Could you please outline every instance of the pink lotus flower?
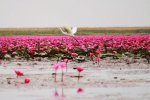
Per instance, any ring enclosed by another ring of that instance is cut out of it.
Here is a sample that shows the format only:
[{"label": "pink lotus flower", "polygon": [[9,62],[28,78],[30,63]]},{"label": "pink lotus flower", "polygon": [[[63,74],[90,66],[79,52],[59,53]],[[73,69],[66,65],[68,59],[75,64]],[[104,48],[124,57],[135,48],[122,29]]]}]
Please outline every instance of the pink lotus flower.
[{"label": "pink lotus flower", "polygon": [[71,57],[73,57],[73,58],[77,56],[79,54],[75,53],[71,53]]},{"label": "pink lotus flower", "polygon": [[67,59],[62,60],[66,63],[66,73],[67,71],[67,65],[69,60]]},{"label": "pink lotus flower", "polygon": [[54,64],[53,67],[55,71],[55,83],[56,81],[57,73],[58,67],[59,69],[59,64]]},{"label": "pink lotus flower", "polygon": [[94,52],[97,54],[100,54],[101,52],[102,51],[98,49]]},{"label": "pink lotus flower", "polygon": [[95,56],[93,55],[95,54],[90,52],[89,54],[91,57]]},{"label": "pink lotus flower", "polygon": [[83,71],[84,69],[85,68],[79,66],[78,65],[77,70],[79,73]]},{"label": "pink lotus flower", "polygon": [[61,78],[61,82],[63,82],[63,77],[64,73],[63,75],[63,70],[66,66],[66,63],[64,62],[60,62],[62,63],[59,63],[60,68],[61,66],[62,71]]},{"label": "pink lotus flower", "polygon": [[24,76],[23,72],[19,70],[15,70],[15,72],[17,76],[18,79],[18,76]]},{"label": "pink lotus flower", "polygon": [[62,63],[58,63],[59,65],[62,70],[66,67],[66,63],[64,62],[60,62]]},{"label": "pink lotus flower", "polygon": [[69,60],[67,59],[62,60],[66,63],[68,63]]},{"label": "pink lotus flower", "polygon": [[56,77],[57,73],[56,73],[59,68],[61,68],[62,72],[61,80],[63,83],[63,70],[66,66],[66,63],[64,62],[59,62],[61,63],[54,64],[53,67],[55,70],[55,83],[56,81]]},{"label": "pink lotus flower", "polygon": [[5,50],[2,51],[3,54],[7,54],[7,51]]},{"label": "pink lotus flower", "polygon": [[81,72],[85,69],[82,67],[78,66],[77,69],[78,73],[79,71],[78,76],[78,82],[80,77],[80,72]]},{"label": "pink lotus flower", "polygon": [[26,84],[30,83],[30,79],[28,78],[27,77],[24,81],[25,85]]},{"label": "pink lotus flower", "polygon": [[53,67],[55,71],[57,71],[59,67],[59,64],[54,64]]}]

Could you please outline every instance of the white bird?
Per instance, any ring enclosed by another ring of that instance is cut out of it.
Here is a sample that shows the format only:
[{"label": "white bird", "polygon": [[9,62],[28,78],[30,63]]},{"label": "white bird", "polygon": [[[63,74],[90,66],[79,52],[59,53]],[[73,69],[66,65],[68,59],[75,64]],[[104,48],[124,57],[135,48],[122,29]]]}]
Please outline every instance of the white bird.
[{"label": "white bird", "polygon": [[72,27],[66,26],[62,28],[59,28],[63,34],[71,36],[76,36],[74,35],[77,31],[77,27]]}]

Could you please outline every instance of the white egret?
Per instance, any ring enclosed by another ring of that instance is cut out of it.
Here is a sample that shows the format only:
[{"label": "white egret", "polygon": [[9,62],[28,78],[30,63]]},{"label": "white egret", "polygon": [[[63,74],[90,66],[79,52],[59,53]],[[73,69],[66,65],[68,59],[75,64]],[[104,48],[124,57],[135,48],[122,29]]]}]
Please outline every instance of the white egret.
[{"label": "white egret", "polygon": [[74,35],[77,31],[77,27],[72,27],[66,26],[62,28],[59,28],[63,34],[71,36],[76,36]]},{"label": "white egret", "polygon": [[63,34],[70,36],[76,40],[76,42],[78,42],[80,44],[76,38],[74,37],[76,32],[77,32],[77,27],[64,26],[63,28],[59,28]]}]

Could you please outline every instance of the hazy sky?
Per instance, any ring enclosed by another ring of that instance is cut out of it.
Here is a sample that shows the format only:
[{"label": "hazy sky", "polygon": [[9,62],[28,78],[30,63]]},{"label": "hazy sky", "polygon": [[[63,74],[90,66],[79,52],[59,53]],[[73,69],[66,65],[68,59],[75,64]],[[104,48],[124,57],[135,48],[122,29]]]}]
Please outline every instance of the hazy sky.
[{"label": "hazy sky", "polygon": [[150,26],[150,0],[0,0],[0,27],[52,27],[68,25],[75,26]]}]

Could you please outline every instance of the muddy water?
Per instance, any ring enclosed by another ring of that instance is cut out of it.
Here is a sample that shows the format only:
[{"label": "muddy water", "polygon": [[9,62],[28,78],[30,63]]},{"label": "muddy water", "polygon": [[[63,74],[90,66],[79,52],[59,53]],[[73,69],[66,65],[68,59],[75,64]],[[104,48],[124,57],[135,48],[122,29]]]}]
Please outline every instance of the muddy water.
[{"label": "muddy water", "polygon": [[[94,64],[90,61],[82,63],[68,62],[68,68],[67,72],[64,71],[64,82],[61,82],[61,70],[57,70],[57,82],[54,82],[54,78],[52,74],[54,71],[51,65],[56,63],[56,61],[40,61],[42,62],[34,61],[19,61],[3,62],[0,66],[0,98],[3,100],[11,100],[9,99],[18,100],[150,100],[150,65],[142,61],[128,65],[124,62],[112,63],[104,60],[100,63],[100,67],[98,67],[98,64]],[[83,66],[85,69],[81,74],[82,77],[78,80],[77,76],[78,72],[73,68],[77,66]],[[21,77],[17,78],[14,72],[15,68],[23,71],[25,75]],[[28,84],[23,83],[25,78],[30,78],[31,82]]]}]

